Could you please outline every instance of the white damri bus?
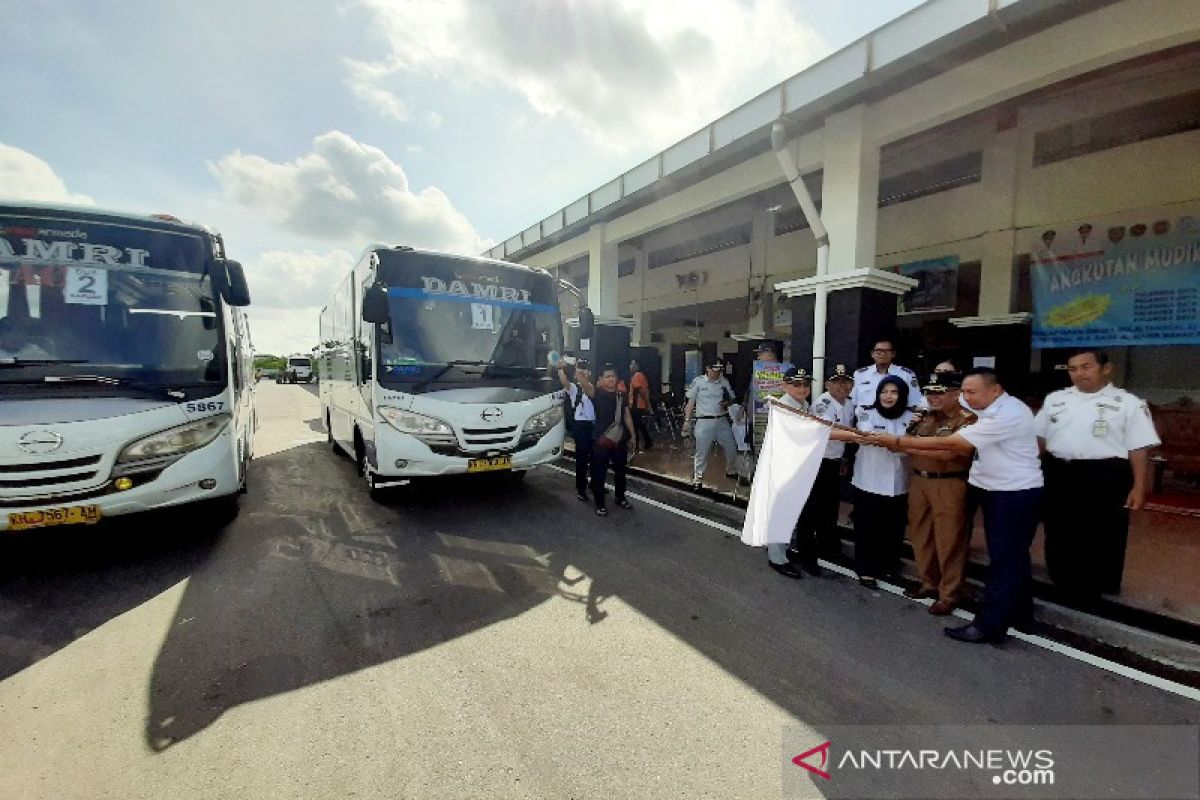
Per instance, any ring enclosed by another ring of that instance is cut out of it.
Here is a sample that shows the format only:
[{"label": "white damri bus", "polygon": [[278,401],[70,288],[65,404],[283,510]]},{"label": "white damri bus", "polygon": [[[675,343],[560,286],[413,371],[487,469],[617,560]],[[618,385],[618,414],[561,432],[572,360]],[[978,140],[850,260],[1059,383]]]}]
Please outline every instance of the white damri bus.
[{"label": "white damri bus", "polygon": [[82,208],[0,202],[0,531],[94,522],[104,518],[203,500],[220,522],[233,516],[254,446],[253,357],[245,313],[250,297],[241,265],[226,259],[221,236],[168,215],[133,215]]},{"label": "white damri bus", "polygon": [[517,478],[533,466],[553,461],[563,451],[563,411],[557,379],[548,366],[563,348],[558,299],[559,282],[544,270],[489,259],[453,256],[409,247],[369,246],[320,315],[319,392],[326,429],[334,446],[354,456],[370,490],[404,483],[415,477],[504,470]]}]

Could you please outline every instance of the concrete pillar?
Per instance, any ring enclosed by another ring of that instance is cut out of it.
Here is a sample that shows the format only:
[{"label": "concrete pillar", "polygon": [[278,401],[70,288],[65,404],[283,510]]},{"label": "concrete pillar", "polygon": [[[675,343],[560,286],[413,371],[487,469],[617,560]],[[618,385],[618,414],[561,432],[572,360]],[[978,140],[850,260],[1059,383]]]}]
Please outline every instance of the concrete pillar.
[{"label": "concrete pillar", "polygon": [[607,241],[605,234],[605,225],[601,223],[592,226],[588,233],[589,250],[588,271],[589,276],[587,293],[589,306],[597,318],[613,319],[619,316],[618,303],[618,243]]},{"label": "concrete pillar", "polygon": [[650,313],[646,310],[645,293],[645,283],[648,266],[648,252],[644,245],[639,245],[634,254],[634,278],[638,285],[638,296],[637,307],[634,314],[634,323],[631,336],[633,344],[639,346],[649,346],[651,335]]},{"label": "concrete pillar", "polygon": [[861,104],[826,117],[822,139],[824,159],[821,216],[830,237],[829,271],[833,273],[874,266],[876,253],[877,207],[880,166],[880,149],[865,125],[865,105]]},{"label": "concrete pillar", "polygon": [[982,240],[980,301],[978,315],[984,317],[1010,314],[1015,248],[1015,236],[1014,232],[1019,154],[1019,128],[1015,127],[996,133],[983,149],[980,187],[984,198],[984,235]]},{"label": "concrete pillar", "polygon": [[746,332],[765,339],[771,332],[772,321],[768,316],[770,312],[770,287],[767,280],[768,247],[774,232],[774,216],[772,212],[761,210],[754,212],[751,222],[750,261],[747,301],[752,297],[756,297],[757,310],[748,317]]}]

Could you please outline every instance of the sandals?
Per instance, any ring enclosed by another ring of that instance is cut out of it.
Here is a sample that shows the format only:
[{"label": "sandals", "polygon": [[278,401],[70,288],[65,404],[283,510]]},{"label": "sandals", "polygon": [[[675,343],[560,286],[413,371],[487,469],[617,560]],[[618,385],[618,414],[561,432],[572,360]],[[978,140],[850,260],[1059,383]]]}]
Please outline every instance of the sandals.
[{"label": "sandals", "polygon": [[615,502],[618,506],[624,509],[632,509],[633,507],[631,503],[625,498],[621,498]]},{"label": "sandals", "polygon": [[602,517],[607,516],[607,512],[606,508],[595,508],[595,515]]},{"label": "sandals", "polygon": [[859,576],[858,579],[859,584],[865,588],[872,589],[878,589],[878,584],[875,578],[868,576]]}]

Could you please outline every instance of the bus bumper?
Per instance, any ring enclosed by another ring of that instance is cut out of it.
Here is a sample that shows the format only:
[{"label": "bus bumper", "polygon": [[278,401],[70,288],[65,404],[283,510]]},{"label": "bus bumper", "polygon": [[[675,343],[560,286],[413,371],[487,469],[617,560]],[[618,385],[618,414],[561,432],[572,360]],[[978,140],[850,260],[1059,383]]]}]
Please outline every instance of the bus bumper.
[{"label": "bus bumper", "polygon": [[[132,474],[133,487],[124,491],[116,491],[112,477],[94,490],[61,496],[52,495],[19,500],[0,508],[0,531],[23,528],[30,524],[29,512],[51,512],[62,509],[91,507],[98,511],[98,518],[103,519],[159,509],[230,495],[240,490],[239,471],[232,433],[227,429],[209,444],[186,455],[166,467],[154,477]],[[34,523],[31,527],[43,527]]]}]

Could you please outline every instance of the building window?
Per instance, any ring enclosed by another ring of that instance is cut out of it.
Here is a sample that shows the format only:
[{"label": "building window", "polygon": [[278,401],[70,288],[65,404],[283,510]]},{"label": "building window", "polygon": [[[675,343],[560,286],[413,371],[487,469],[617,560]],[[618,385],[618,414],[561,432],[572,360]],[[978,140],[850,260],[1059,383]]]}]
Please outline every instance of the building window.
[{"label": "building window", "polygon": [[962,186],[981,182],[982,152],[976,151],[881,180],[879,184],[878,207],[882,208],[902,203]]},{"label": "building window", "polygon": [[635,259],[632,258],[618,261],[618,276],[623,277],[633,275],[635,271]]},{"label": "building window", "polygon": [[723,250],[748,244],[751,239],[751,227],[749,223],[740,225],[710,234],[676,245],[650,252],[648,262],[648,268],[653,269]]},{"label": "building window", "polygon": [[1033,165],[1040,166],[1087,154],[1151,139],[1168,136],[1200,129],[1200,90],[1146,103],[1039,132],[1035,135]]}]

